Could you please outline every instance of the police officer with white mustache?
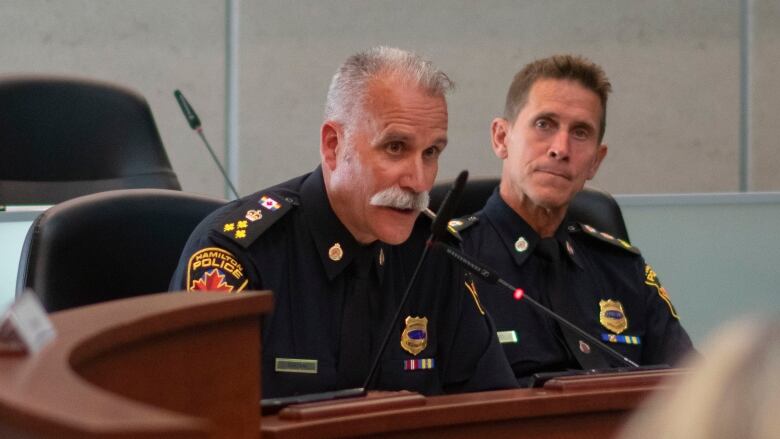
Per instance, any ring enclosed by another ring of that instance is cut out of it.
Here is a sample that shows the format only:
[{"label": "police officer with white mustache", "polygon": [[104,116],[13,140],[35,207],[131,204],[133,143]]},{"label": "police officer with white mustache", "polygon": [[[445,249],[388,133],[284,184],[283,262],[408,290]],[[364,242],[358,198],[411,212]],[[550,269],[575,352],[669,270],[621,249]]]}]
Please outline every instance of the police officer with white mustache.
[{"label": "police officer with white mustache", "polygon": [[[601,141],[604,133],[607,95],[611,87],[602,69],[585,58],[568,55],[557,55],[530,63],[515,76],[507,95],[504,115],[492,122],[492,148],[503,164],[500,184],[481,211],[456,223],[463,240],[463,250],[492,268],[504,279],[638,364],[645,365],[674,365],[693,348],[690,338],[681,325],[668,293],[637,249],[627,242],[599,231],[588,225],[572,222],[566,217],[568,205],[587,180],[593,178],[608,149]],[[494,319],[502,346],[521,385],[531,384],[533,373],[602,368],[626,366],[605,355],[588,341],[539,312],[501,287],[484,285],[480,290],[483,303]]]},{"label": "police officer with white mustache", "polygon": [[417,391],[426,394],[494,389],[517,386],[495,335],[495,329],[480,303],[478,293],[464,272],[452,266],[443,255],[432,250],[397,323],[391,321],[423,251],[431,223],[418,215],[427,205],[427,193],[435,180],[439,155],[446,145],[447,117],[445,94],[451,86],[447,76],[414,54],[394,48],[379,47],[351,56],[335,75],[330,86],[320,138],[321,165],[312,172],[235,201],[211,214],[196,228],[185,247],[170,289],[232,291],[270,289],[274,295],[275,310],[263,321],[262,397],[269,398],[361,387],[387,329],[392,326],[390,343],[381,358],[372,389]]}]

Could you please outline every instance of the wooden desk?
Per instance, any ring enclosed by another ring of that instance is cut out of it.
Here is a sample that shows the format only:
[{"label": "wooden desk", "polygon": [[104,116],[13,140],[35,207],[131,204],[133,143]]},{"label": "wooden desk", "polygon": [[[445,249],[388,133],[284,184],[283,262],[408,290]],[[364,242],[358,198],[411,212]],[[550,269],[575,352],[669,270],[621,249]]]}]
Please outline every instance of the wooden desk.
[{"label": "wooden desk", "polygon": [[415,393],[374,393],[363,399],[316,403],[286,408],[277,415],[262,417],[262,438],[342,438],[351,437],[432,439],[437,438],[477,438],[490,439],[542,437],[547,438],[584,438],[605,439],[613,436],[626,418],[653,389],[666,387],[668,378],[684,373],[678,370],[644,372],[559,378],[547,382],[544,388],[508,390],[430,397],[426,398]]},{"label": "wooden desk", "polygon": [[333,438],[356,437],[409,438],[472,438],[493,439],[534,437],[608,439],[652,389],[667,387],[665,379],[682,372],[673,370],[593,376],[559,378],[548,382],[543,389],[523,389],[428,397],[409,392],[373,392],[366,398],[287,407],[277,415],[261,417],[259,411],[260,389],[260,316],[271,309],[271,296],[267,293],[228,295],[212,293],[167,293],[104,303],[55,313],[50,316],[59,333],[56,340],[34,356],[0,356],[0,437],[5,438],[222,438],[283,438]]},{"label": "wooden desk", "polygon": [[239,438],[258,438],[260,387],[259,383],[260,357],[259,316],[271,310],[272,300],[270,293],[233,294],[201,293],[165,293],[110,302],[54,313],[51,318],[58,332],[57,339],[34,356],[0,356],[0,438],[83,437],[139,438],[156,437],[189,438],[214,437]]}]

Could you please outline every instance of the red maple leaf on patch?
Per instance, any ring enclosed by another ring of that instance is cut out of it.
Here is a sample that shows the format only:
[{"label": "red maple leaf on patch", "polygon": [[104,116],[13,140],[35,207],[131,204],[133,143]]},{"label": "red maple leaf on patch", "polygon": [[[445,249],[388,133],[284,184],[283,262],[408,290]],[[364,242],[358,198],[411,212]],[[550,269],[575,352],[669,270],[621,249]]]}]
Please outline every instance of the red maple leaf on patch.
[{"label": "red maple leaf on patch", "polygon": [[218,269],[215,268],[210,271],[205,273],[200,279],[193,281],[192,290],[195,291],[207,291],[230,292],[233,290],[233,286],[225,282],[225,275],[221,273]]}]

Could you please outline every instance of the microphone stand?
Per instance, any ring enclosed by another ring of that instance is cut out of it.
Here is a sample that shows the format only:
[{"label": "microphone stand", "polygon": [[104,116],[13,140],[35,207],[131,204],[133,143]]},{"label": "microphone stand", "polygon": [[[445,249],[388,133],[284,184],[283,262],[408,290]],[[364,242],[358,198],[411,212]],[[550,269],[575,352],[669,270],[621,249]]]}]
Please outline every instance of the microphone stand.
[{"label": "microphone stand", "polygon": [[619,361],[623,364],[632,368],[639,368],[640,365],[628,358],[622,355],[593,336],[561,316],[530,297],[524,294],[523,290],[510,284],[498,276],[490,269],[482,265],[476,263],[466,255],[452,246],[441,241],[438,241],[434,244],[441,247],[448,256],[459,263],[467,269],[491,284],[497,284],[502,286],[513,292],[514,298],[518,300],[524,299],[539,311],[550,317],[562,325],[570,329],[596,346],[605,353]]},{"label": "microphone stand", "polygon": [[300,403],[322,401],[350,397],[365,396],[374,378],[383,354],[393,333],[393,329],[414,286],[418,276],[430,250],[437,238],[441,239],[447,232],[447,223],[454,213],[455,208],[466,182],[468,175],[467,171],[462,171],[457,178],[453,186],[445,196],[439,210],[440,215],[434,216],[431,228],[431,234],[425,245],[419,260],[386,331],[377,353],[372,362],[371,367],[362,387],[276,398],[261,399],[261,407],[264,414],[275,412],[288,405]]},{"label": "microphone stand", "polygon": [[200,119],[188,101],[180,90],[175,90],[174,95],[188,123],[193,130],[196,131],[202,140],[212,159],[220,171],[226,183],[236,199],[240,198],[236,189],[204,134]]}]

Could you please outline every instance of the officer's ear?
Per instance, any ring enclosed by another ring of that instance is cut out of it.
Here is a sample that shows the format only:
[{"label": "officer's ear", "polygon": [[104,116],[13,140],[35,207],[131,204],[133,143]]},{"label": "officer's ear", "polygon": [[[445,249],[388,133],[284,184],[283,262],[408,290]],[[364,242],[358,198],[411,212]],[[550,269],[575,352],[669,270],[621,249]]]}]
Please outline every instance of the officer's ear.
[{"label": "officer's ear", "polygon": [[491,139],[493,152],[498,158],[504,160],[508,157],[507,138],[508,134],[511,129],[511,125],[509,121],[501,117],[493,118],[491,125]]},{"label": "officer's ear", "polygon": [[335,169],[337,161],[337,157],[338,147],[344,142],[343,131],[341,124],[335,121],[327,120],[321,125],[321,136],[320,151],[322,163],[331,170]]},{"label": "officer's ear", "polygon": [[608,148],[606,144],[602,144],[597,147],[592,163],[588,170],[587,176],[587,180],[590,180],[594,178],[598,170],[600,165],[607,154]]}]

